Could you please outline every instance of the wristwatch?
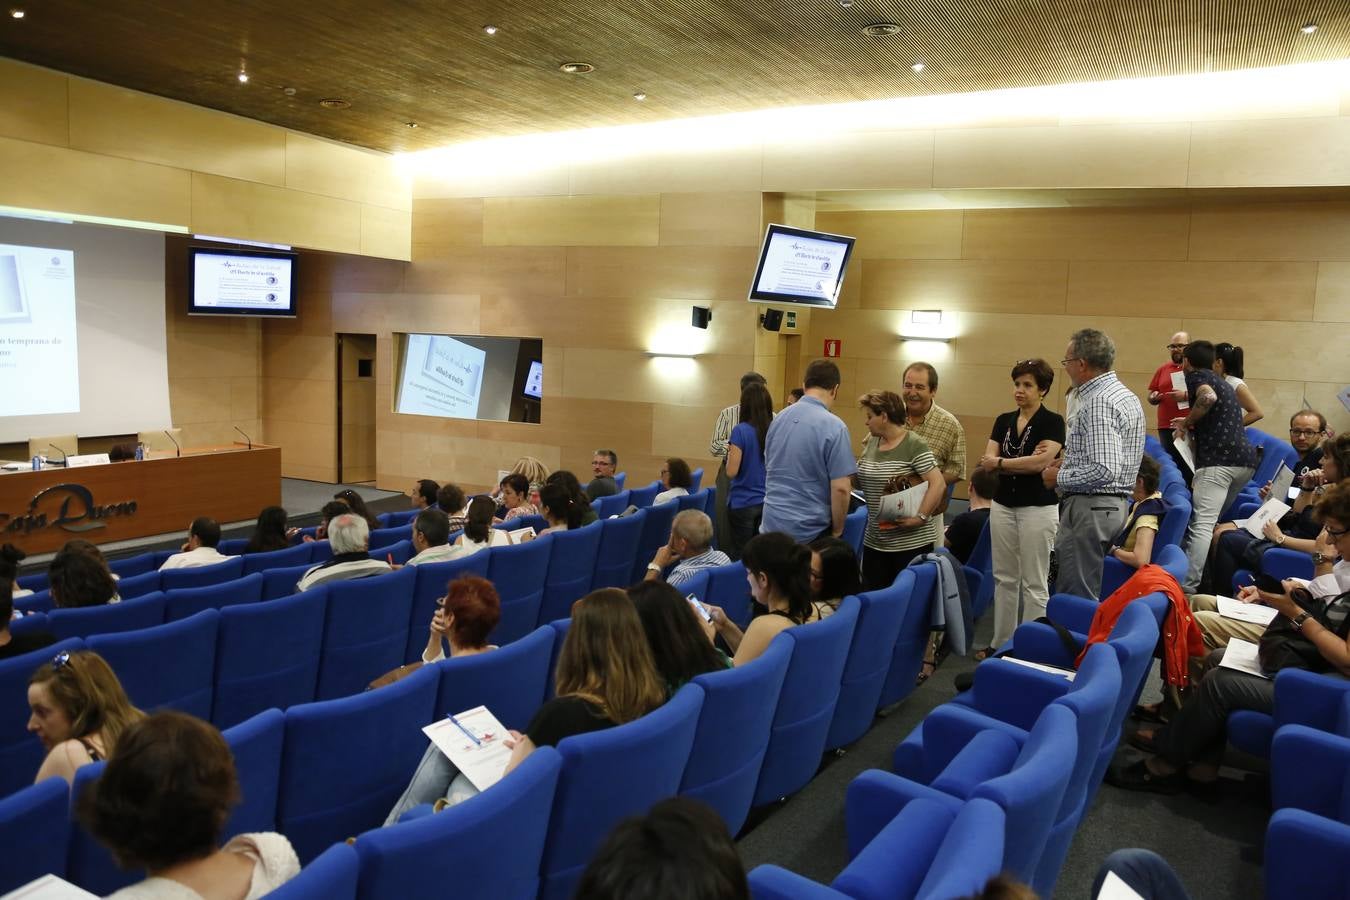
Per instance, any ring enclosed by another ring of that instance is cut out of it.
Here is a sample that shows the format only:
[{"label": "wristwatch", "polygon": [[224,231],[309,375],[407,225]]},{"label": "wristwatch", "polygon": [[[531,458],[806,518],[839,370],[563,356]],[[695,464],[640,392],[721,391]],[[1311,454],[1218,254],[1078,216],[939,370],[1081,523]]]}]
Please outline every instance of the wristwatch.
[{"label": "wristwatch", "polygon": [[1328,557],[1320,551],[1315,551],[1312,555],[1312,560],[1315,566],[1320,566],[1328,561]]},{"label": "wristwatch", "polygon": [[917,517],[921,520],[922,523],[927,524],[931,518],[930,514],[918,513]]},{"label": "wristwatch", "polygon": [[1293,627],[1301,632],[1303,626],[1307,620],[1311,618],[1310,614],[1305,611],[1299,613],[1292,621]]},{"label": "wristwatch", "polygon": [[654,562],[650,562],[646,567],[647,571],[658,572],[662,571],[662,567]]}]

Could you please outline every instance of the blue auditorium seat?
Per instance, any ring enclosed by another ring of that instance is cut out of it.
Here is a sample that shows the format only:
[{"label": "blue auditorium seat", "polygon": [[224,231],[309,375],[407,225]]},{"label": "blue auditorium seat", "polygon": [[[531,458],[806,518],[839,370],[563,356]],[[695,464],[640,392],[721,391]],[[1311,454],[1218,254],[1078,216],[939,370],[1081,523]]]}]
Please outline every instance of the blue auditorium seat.
[{"label": "blue auditorium seat", "polygon": [[234,538],[232,539],[223,539],[219,541],[216,548],[218,552],[224,555],[235,556],[243,554],[245,548],[249,542],[249,538]]},{"label": "blue auditorium seat", "polygon": [[16,581],[20,588],[36,592],[44,591],[49,588],[49,579],[47,570],[43,570],[19,576]]},{"label": "blue auditorium seat", "polygon": [[495,529],[503,531],[512,531],[524,528],[534,528],[537,533],[549,527],[547,521],[540,515],[523,515],[510,520],[493,525]]},{"label": "blue auditorium seat", "polygon": [[412,525],[416,517],[422,511],[418,509],[409,509],[411,510],[385,513],[375,516],[383,529]]},{"label": "blue auditorium seat", "polygon": [[[1152,554],[1152,562],[1164,568],[1180,583],[1186,574],[1187,559],[1180,547],[1174,544],[1155,544]],[[1113,557],[1106,557],[1103,561],[1103,573],[1100,597],[1105,600],[1138,570]],[[1167,515],[1180,514],[1182,507],[1169,508]],[[1188,504],[1184,508],[1185,516],[1189,518],[1190,508]],[[1185,526],[1183,521],[1182,525],[1183,531]]]},{"label": "blue auditorium seat", "polygon": [[621,491],[617,494],[597,498],[592,505],[596,512],[599,519],[607,519],[623,511],[629,504],[630,491]]},{"label": "blue auditorium seat", "polygon": [[298,875],[266,895],[271,900],[355,900],[359,868],[357,851],[346,843],[336,843],[306,865]]},{"label": "blue auditorium seat", "polygon": [[523,731],[536,711],[544,702],[556,632],[545,625],[516,641],[489,652],[442,660],[433,666],[439,677],[435,719],[485,705],[505,727]]},{"label": "blue auditorium seat", "polygon": [[629,496],[629,504],[643,509],[651,506],[656,496],[665,489],[658,479],[645,487],[630,489]]},{"label": "blue auditorium seat", "polygon": [[549,561],[544,591],[536,624],[541,625],[569,615],[572,603],[589,593],[598,557],[604,524],[597,522],[582,528],[554,533],[550,538],[554,546]]},{"label": "blue auditorium seat", "polygon": [[1278,729],[1292,725],[1298,725],[1350,738],[1350,681],[1297,669],[1284,669],[1277,673],[1275,680],[1275,698],[1273,715],[1249,710],[1239,710],[1230,715],[1228,722],[1228,741],[1246,753],[1263,758],[1270,757],[1272,740]]},{"label": "blue auditorium seat", "polygon": [[1046,706],[1021,747],[1008,735],[992,729],[978,733],[929,785],[886,772],[871,769],[857,777],[849,786],[846,799],[846,821],[850,857],[856,857],[912,799],[927,798],[957,810],[965,800],[983,798],[994,802],[1006,813],[1004,869],[1022,882],[1032,882],[1071,775],[1077,750],[1075,714],[1061,705]]},{"label": "blue auditorium seat", "polygon": [[228,728],[270,708],[284,709],[315,700],[327,599],[326,590],[317,590],[256,604],[228,607],[220,612],[212,721],[217,727]]},{"label": "blue auditorium seat", "polygon": [[34,612],[17,619],[12,619],[9,624],[9,629],[12,636],[18,636],[35,633],[50,632],[48,617],[44,612]]},{"label": "blue auditorium seat", "polygon": [[692,494],[700,491],[702,479],[704,475],[704,471],[703,467],[697,467],[691,471],[691,486],[689,489]]},{"label": "blue auditorium seat", "polygon": [[375,550],[406,540],[411,540],[412,525],[402,525],[394,527],[375,529],[369,532],[368,549]]},{"label": "blue auditorium seat", "polygon": [[204,610],[186,619],[132,632],[93,635],[86,640],[87,648],[103,657],[115,673],[133,704],[146,711],[169,707],[208,720],[211,715],[219,614],[216,610]]},{"label": "blue auditorium seat", "polygon": [[243,833],[275,831],[286,716],[278,709],[269,709],[223,731],[223,735],[233,754],[237,778],[240,786],[240,802],[233,809],[223,832],[224,840]]},{"label": "blue auditorium seat", "polygon": [[490,636],[490,641],[500,645],[516,640],[533,630],[538,622],[553,546],[553,535],[547,535],[522,544],[489,549],[488,578],[497,589],[501,603],[501,619]]},{"label": "blue auditorium seat", "polygon": [[979,619],[987,611],[993,600],[995,585],[992,568],[992,551],[990,527],[987,519],[965,565],[979,573],[981,577],[979,585],[972,593],[972,614],[975,619]]},{"label": "blue auditorium seat", "polygon": [[743,825],[750,809],[769,739],[771,725],[793,650],[792,641],[775,638],[761,656],[743,666],[699,675],[692,681],[704,691],[704,700],[693,745],[681,781],[680,794],[709,804],[722,816],[730,834],[735,835]]},{"label": "blue auditorium seat", "polygon": [[111,558],[108,562],[109,570],[124,580],[128,578],[153,572],[157,569],[154,553],[143,553],[115,560]]},{"label": "blue auditorium seat", "polygon": [[739,562],[733,562],[707,570],[708,580],[706,595],[701,598],[704,602],[720,607],[729,619],[737,624],[743,630],[748,627],[752,617],[752,598],[747,580],[745,567]]},{"label": "blue auditorium seat", "polygon": [[691,491],[687,494],[676,498],[677,510],[681,512],[692,509],[700,511],[705,510],[708,495],[712,489],[705,491]]},{"label": "blue auditorium seat", "polygon": [[115,633],[139,630],[163,624],[165,615],[165,595],[161,592],[156,592],[114,604],[68,609],[53,609],[48,615],[50,630],[59,639],[70,637]]},{"label": "blue auditorium seat", "polygon": [[436,671],[427,667],[385,688],[338,699],[304,704],[287,709],[278,808],[278,829],[289,838],[302,863],[306,863],[331,844],[380,825],[408,783],[428,743],[421,729],[432,720],[438,682]]},{"label": "blue auditorium seat", "polygon": [[310,563],[313,553],[314,543],[304,543],[274,551],[244,555],[243,574],[247,575],[272,569],[291,567]]},{"label": "blue auditorium seat", "polygon": [[84,641],[75,637],[25,654],[0,661],[0,798],[32,783],[46,754],[39,742],[26,728],[31,712],[27,697],[29,679],[40,666],[49,665],[58,653],[83,649]]},{"label": "blue auditorium seat", "polygon": [[617,486],[620,491],[625,490],[626,476],[626,472],[617,472],[614,477]]},{"label": "blue auditorium seat", "polygon": [[[88,891],[102,897],[145,878],[144,870],[123,870],[116,863],[110,851],[97,841],[71,814],[72,823],[67,858],[67,880]],[[107,762],[101,761],[82,766],[76,770],[70,792],[72,811],[85,790],[102,775]]]},{"label": "blue auditorium seat", "polygon": [[1278,809],[1271,818],[1267,829],[1264,850],[1264,880],[1266,900],[1344,900],[1350,879],[1350,825],[1298,809]]},{"label": "blue auditorium seat", "polygon": [[[264,585],[262,595],[262,600],[267,601],[296,594],[296,586],[299,580],[312,566],[318,564],[318,559],[312,563],[277,569],[270,569],[263,572],[264,578]],[[328,547],[327,542],[323,542],[323,546]]]},{"label": "blue auditorium seat", "polygon": [[404,654],[404,662],[411,662],[420,660],[429,635],[429,628],[440,598],[445,596],[449,582],[463,575],[486,577],[490,554],[489,550],[480,550],[472,555],[447,562],[425,563],[412,567],[416,572],[407,643]]},{"label": "blue auditorium seat", "polygon": [[66,860],[71,828],[68,784],[62,779],[54,776],[38,784],[29,784],[11,795],[0,797],[0,847],[4,848],[5,863],[0,868],[0,894],[6,894],[46,874],[65,877],[67,873]]},{"label": "blue auditorium seat", "polygon": [[13,598],[14,608],[23,613],[46,612],[54,608],[49,589],[42,589],[23,597]]},{"label": "blue auditorium seat", "polygon": [[160,590],[200,587],[230,581],[242,577],[244,561],[242,557],[234,557],[227,561],[206,566],[161,570]]},{"label": "blue auditorium seat", "polygon": [[601,524],[602,532],[594,574],[590,589],[595,590],[606,587],[625,587],[631,584],[632,567],[649,509],[644,509],[633,515],[624,518],[604,520]]},{"label": "blue auditorium seat", "polygon": [[855,554],[861,559],[868,511],[866,506],[861,506],[846,516],[844,529],[841,538],[854,549]]},{"label": "blue auditorium seat", "polygon": [[474,796],[444,811],[362,834],[356,844],[360,868],[357,896],[363,900],[444,896],[449,885],[456,900],[497,900],[501,898],[534,898],[539,890],[541,861],[562,760],[556,749],[542,746],[487,792]]},{"label": "blue auditorium seat", "polygon": [[659,548],[669,543],[673,520],[678,510],[678,503],[664,503],[647,508],[638,542],[630,561],[630,571],[622,586],[641,581],[645,575],[647,566]]},{"label": "blue auditorium seat", "polygon": [[905,698],[913,691],[921,669],[931,629],[931,604],[936,585],[936,563],[930,562],[908,567],[914,574],[914,584],[902,620],[898,637],[879,701],[881,709],[890,706]]},{"label": "blue auditorium seat", "polygon": [[416,567],[405,568],[372,577],[335,581],[314,589],[328,593],[316,699],[325,700],[361,692],[375,678],[402,664],[407,643]]},{"label": "blue auditorium seat", "polygon": [[246,576],[218,584],[189,588],[181,588],[165,591],[166,621],[175,621],[188,617],[206,609],[220,609],[235,605],[261,601],[264,578],[261,573]]},{"label": "blue auditorium seat", "polygon": [[411,540],[403,540],[370,549],[368,553],[369,558],[387,561],[392,565],[403,565],[414,555]]},{"label": "blue auditorium seat", "polygon": [[768,746],[754,796],[754,805],[769,803],[796,792],[808,783],[819,768],[840,690],[842,676],[861,605],[856,597],[845,597],[834,614],[820,621],[790,628],[775,637],[774,641],[790,641],[795,645],[775,713]]},{"label": "blue auditorium seat", "polygon": [[161,573],[157,570],[150,571],[130,576],[124,576],[117,582],[117,593],[124,601],[137,597],[156,592],[161,590]]},{"label": "blue auditorium seat", "polygon": [[855,742],[867,732],[875,718],[886,677],[889,671],[902,620],[912,597],[914,573],[907,569],[902,571],[890,587],[858,595],[859,614],[841,681],[840,692],[826,742],[826,749],[835,749]]},{"label": "blue auditorium seat", "polygon": [[568,900],[587,863],[614,825],[631,815],[643,813],[657,801],[675,795],[690,752],[703,699],[702,688],[688,683],[666,704],[637,720],[615,727],[565,738],[556,748],[563,759],[543,855],[540,900]]}]

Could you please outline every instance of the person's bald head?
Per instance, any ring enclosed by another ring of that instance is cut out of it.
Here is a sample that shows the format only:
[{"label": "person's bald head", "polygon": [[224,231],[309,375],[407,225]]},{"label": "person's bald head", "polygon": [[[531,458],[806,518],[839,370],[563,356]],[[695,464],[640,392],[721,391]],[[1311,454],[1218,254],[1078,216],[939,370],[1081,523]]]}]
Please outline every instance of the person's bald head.
[{"label": "person's bald head", "polygon": [[1168,348],[1171,359],[1174,364],[1180,365],[1182,361],[1185,346],[1190,343],[1190,337],[1188,333],[1184,331],[1180,331],[1171,336],[1169,343]]}]

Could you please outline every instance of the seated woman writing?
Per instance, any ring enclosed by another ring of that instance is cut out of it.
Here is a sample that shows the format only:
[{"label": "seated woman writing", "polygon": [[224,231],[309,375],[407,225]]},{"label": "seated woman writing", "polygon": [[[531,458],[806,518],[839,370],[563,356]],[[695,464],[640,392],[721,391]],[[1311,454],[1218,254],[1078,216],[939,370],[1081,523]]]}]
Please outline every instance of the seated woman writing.
[{"label": "seated woman writing", "polygon": [[756,535],[743,548],[741,561],[744,566],[753,599],[767,608],[768,613],[754,619],[744,632],[720,607],[709,605],[715,628],[735,655],[733,664],[740,666],[760,656],[779,632],[818,618],[812,599],[810,584],[811,551],[780,531]]}]

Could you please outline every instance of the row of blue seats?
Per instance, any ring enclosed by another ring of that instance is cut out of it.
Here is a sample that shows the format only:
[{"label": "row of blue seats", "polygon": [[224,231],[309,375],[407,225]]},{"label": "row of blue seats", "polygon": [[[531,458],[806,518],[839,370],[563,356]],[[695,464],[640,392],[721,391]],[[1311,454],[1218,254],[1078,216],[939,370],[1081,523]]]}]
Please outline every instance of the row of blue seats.
[{"label": "row of blue seats", "polygon": [[[229,825],[229,832],[277,828],[291,840],[303,862],[312,861],[334,842],[358,833],[359,897],[406,897],[442,883],[447,870],[463,877],[469,896],[525,896],[568,897],[580,871],[608,830],[619,820],[679,792],[712,804],[734,834],[752,808],[797,792],[814,777],[825,751],[853,742],[868,730],[878,709],[900,700],[913,688],[926,640],[937,568],[931,563],[907,569],[888,589],[846,598],[833,616],[781,633],[761,657],[741,667],[699,675],[662,708],[630,724],[565,740],[481,796],[449,811],[370,834],[398,798],[427,743],[419,728],[444,714],[485,703],[509,727],[521,728],[547,695],[554,664],[571,620],[556,621],[492,653],[445,660],[374,692],[265,711],[225,732],[237,759],[245,799]],[[19,883],[49,870],[102,894],[137,876],[115,871],[106,855],[64,817],[68,802],[62,782],[33,785],[0,803],[0,844],[31,847],[19,865],[0,868],[0,877]],[[98,764],[78,771],[75,792],[101,771]],[[49,650],[22,661],[30,670]],[[300,892],[311,875],[308,871],[292,890]]]}]

